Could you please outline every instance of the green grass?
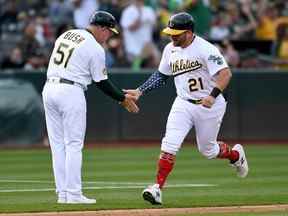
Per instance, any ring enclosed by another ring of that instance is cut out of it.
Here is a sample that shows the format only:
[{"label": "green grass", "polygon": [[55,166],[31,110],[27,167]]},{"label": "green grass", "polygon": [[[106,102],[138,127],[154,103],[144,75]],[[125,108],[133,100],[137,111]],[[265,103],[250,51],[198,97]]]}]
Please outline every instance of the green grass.
[{"label": "green grass", "polygon": [[[42,191],[41,190],[54,188],[50,153],[49,149],[35,150],[0,150],[0,212],[24,212],[57,211],[86,210],[147,208],[155,208],[142,200],[141,193],[144,187],[154,181],[159,148],[155,147],[144,148],[135,146],[134,148],[85,149],[83,159],[83,177],[84,187],[90,187],[90,189],[84,189],[84,193],[91,198],[97,198],[97,205],[57,205],[54,190]],[[207,160],[198,153],[195,147],[186,146],[179,153],[174,171],[169,177],[167,187],[163,192],[163,204],[160,208],[185,207],[248,205],[288,204],[288,145],[274,145],[248,145],[245,149],[249,160],[250,170],[249,176],[245,179],[237,178],[234,171],[225,160]],[[217,186],[205,187],[169,187],[169,185],[178,185],[181,184],[212,184]],[[2,192],[6,190],[22,190],[25,189],[36,189],[40,191],[12,192]],[[286,215],[281,213],[271,213],[266,216],[279,215]],[[253,215],[267,215],[262,213],[260,214],[253,213]],[[233,215],[251,215],[252,214],[238,214]],[[106,188],[112,186],[119,188]],[[213,216],[218,214],[206,214]],[[134,186],[130,188],[126,186]]]},{"label": "green grass", "polygon": [[288,213],[286,212],[270,212],[266,213],[262,212],[257,213],[253,212],[254,213],[245,212],[241,212],[243,213],[207,213],[203,214],[199,213],[195,214],[178,214],[174,216],[287,216]]}]

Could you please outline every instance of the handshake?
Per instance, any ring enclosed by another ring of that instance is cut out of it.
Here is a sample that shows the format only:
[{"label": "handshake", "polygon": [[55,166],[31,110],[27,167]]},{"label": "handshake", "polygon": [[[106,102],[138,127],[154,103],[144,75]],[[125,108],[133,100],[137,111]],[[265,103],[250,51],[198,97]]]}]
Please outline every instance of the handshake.
[{"label": "handshake", "polygon": [[138,113],[139,111],[139,109],[136,103],[138,99],[139,99],[142,94],[142,92],[138,89],[133,89],[125,90],[125,89],[123,90],[125,94],[125,99],[121,102],[119,103],[128,111],[134,113]]}]

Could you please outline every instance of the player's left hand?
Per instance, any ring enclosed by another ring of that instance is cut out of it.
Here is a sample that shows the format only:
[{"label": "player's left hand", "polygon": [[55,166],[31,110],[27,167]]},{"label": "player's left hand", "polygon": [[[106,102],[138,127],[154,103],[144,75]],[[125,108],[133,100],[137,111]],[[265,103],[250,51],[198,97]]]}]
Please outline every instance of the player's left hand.
[{"label": "player's left hand", "polygon": [[123,100],[120,104],[125,108],[126,108],[126,110],[133,113],[137,113],[139,112],[139,108],[135,102],[136,101],[135,96],[134,96],[127,94],[125,96],[124,102]]},{"label": "player's left hand", "polygon": [[209,96],[202,98],[201,103],[201,105],[207,108],[211,108],[212,106],[215,102],[215,98],[213,96],[209,95]]}]

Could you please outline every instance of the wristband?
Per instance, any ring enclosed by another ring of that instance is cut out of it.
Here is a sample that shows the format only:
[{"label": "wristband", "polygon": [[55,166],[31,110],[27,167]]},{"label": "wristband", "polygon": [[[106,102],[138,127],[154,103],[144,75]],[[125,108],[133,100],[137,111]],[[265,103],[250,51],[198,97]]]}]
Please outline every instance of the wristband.
[{"label": "wristband", "polygon": [[210,96],[214,97],[215,98],[220,94],[223,92],[217,87],[214,87],[210,94]]}]

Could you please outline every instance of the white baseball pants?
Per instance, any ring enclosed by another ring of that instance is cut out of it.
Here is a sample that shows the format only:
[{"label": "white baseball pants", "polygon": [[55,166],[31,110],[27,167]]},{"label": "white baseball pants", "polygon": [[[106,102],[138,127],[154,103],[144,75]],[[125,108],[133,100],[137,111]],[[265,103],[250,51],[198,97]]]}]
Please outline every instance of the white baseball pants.
[{"label": "white baseball pants", "polygon": [[59,197],[66,197],[66,193],[77,196],[82,194],[81,170],[82,164],[82,151],[86,128],[86,101],[83,89],[77,86],[68,84],[58,83],[46,83],[43,90],[42,95],[44,104],[47,129],[52,155],[53,169],[56,187],[56,191]]},{"label": "white baseball pants", "polygon": [[199,104],[194,104],[182,99],[177,96],[173,104],[167,121],[165,137],[162,139],[161,150],[171,154],[176,155],[182,144],[185,138],[192,127],[195,126],[196,137],[198,150],[206,157],[209,159],[215,158],[219,152],[219,146],[217,143],[217,137],[226,108],[226,102],[222,95],[217,97],[214,105],[210,108],[206,108]]}]

